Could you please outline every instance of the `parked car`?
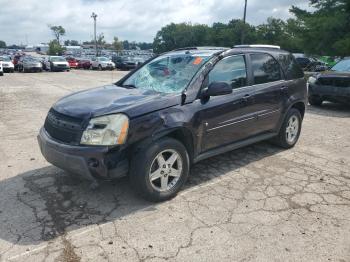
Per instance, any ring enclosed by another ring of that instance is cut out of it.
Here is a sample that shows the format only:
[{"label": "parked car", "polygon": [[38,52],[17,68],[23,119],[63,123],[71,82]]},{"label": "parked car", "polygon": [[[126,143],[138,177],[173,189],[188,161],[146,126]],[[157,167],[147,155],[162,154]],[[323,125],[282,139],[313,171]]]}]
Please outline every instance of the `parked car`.
[{"label": "parked car", "polygon": [[53,105],[38,136],[38,140],[42,154],[50,163],[74,174],[80,174],[92,180],[117,178],[129,174],[132,186],[148,200],[157,201],[166,200],[176,195],[187,179],[191,165],[206,158],[263,140],[272,139],[279,145],[285,148],[292,148],[297,142],[300,134],[307,96],[306,82],[302,71],[291,54],[281,49],[253,47],[248,46],[243,48],[224,49],[220,48],[199,48],[180,49],[160,55],[138,69],[130,73],[114,84],[69,95],[63,98]]},{"label": "parked car", "polygon": [[3,76],[4,75],[2,63],[0,60],[0,76]]},{"label": "parked car", "polygon": [[350,58],[342,60],[335,65],[328,71],[318,74],[309,78],[309,95],[308,102],[312,105],[320,106],[323,101],[329,101],[339,103],[350,103]]},{"label": "parked car", "polygon": [[69,65],[65,58],[61,56],[47,56],[49,57],[45,58],[43,68],[44,66],[44,70],[51,71],[69,71],[70,69]]},{"label": "parked car", "polygon": [[75,58],[70,57],[66,58],[66,59],[68,63],[70,68],[77,68],[78,66],[78,62]]},{"label": "parked car", "polygon": [[18,62],[18,71],[21,72],[42,72],[42,64],[39,59],[31,56],[24,56],[20,58]]},{"label": "parked car", "polygon": [[93,69],[106,70],[104,69],[113,70],[115,68],[115,64],[108,58],[104,57],[94,57],[93,59],[92,57],[91,65],[92,69]]},{"label": "parked car", "polygon": [[323,71],[328,70],[329,67],[323,62],[315,58],[305,57],[296,57],[296,60],[297,62],[301,67],[304,71],[315,72],[319,72]]},{"label": "parked car", "polygon": [[0,56],[0,60],[2,63],[3,71],[6,72],[13,73],[14,71],[14,64],[12,62],[11,58],[8,56]]},{"label": "parked car", "polygon": [[91,60],[86,58],[82,58],[84,59],[78,59],[78,63],[77,68],[82,69],[90,69],[91,67]]},{"label": "parked car", "polygon": [[137,68],[138,64],[139,64],[138,61],[137,61],[130,56],[116,56],[112,58],[114,63],[115,63],[117,69],[124,70],[131,70]]}]

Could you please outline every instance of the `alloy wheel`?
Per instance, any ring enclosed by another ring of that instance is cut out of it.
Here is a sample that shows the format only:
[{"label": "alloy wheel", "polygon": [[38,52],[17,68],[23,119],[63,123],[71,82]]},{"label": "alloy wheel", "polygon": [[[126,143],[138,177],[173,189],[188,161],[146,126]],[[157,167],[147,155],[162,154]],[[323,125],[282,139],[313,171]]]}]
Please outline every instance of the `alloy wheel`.
[{"label": "alloy wheel", "polygon": [[289,120],[286,129],[286,139],[289,144],[294,144],[298,136],[299,130],[299,126],[300,126],[298,117],[294,115],[292,115]]},{"label": "alloy wheel", "polygon": [[176,151],[172,149],[168,149],[159,153],[154,159],[151,165],[149,173],[149,180],[152,186],[156,191],[161,192],[168,191],[175,187],[181,176],[183,169],[183,162],[180,154]]}]

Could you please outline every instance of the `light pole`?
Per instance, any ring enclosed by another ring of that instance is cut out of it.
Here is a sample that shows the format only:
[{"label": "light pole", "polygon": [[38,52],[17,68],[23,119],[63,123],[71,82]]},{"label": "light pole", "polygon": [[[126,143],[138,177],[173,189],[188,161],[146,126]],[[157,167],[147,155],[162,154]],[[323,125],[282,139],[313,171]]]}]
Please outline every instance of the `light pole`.
[{"label": "light pole", "polygon": [[244,14],[243,17],[243,25],[241,39],[241,44],[244,44],[245,32],[246,17],[247,7],[247,0],[245,0]]},{"label": "light pole", "polygon": [[97,45],[96,30],[96,22],[97,14],[93,12],[91,16],[92,19],[93,17],[94,21],[94,33],[95,49],[95,54],[97,57]]}]

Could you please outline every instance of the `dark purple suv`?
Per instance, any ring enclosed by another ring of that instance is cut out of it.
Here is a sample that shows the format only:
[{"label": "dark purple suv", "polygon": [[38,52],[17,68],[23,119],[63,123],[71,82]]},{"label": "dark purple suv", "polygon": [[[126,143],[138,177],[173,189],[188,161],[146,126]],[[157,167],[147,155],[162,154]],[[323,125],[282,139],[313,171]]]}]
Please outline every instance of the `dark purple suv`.
[{"label": "dark purple suv", "polygon": [[292,148],[296,143],[300,134],[307,96],[306,83],[302,71],[291,54],[274,47],[242,46],[234,49],[203,47],[181,49],[159,55],[124,77],[116,83],[66,96],[53,105],[38,136],[38,140],[42,153],[49,162],[73,174],[80,174],[92,180],[111,179],[128,175],[134,188],[144,197],[153,201],[162,201],[175,196],[187,179],[191,165],[206,158],[263,140],[272,139],[283,148]]}]

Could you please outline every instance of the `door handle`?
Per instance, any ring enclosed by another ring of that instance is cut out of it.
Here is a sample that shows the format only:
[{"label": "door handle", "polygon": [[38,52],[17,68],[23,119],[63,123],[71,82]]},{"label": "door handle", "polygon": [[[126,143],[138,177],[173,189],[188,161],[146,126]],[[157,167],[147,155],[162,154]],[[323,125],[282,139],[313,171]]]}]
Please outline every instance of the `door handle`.
[{"label": "door handle", "polygon": [[248,99],[252,96],[249,94],[245,94],[242,99],[246,102],[247,100],[248,102]]},{"label": "door handle", "polygon": [[286,94],[288,91],[288,87],[286,86],[282,86],[280,89],[280,90],[282,94]]}]

